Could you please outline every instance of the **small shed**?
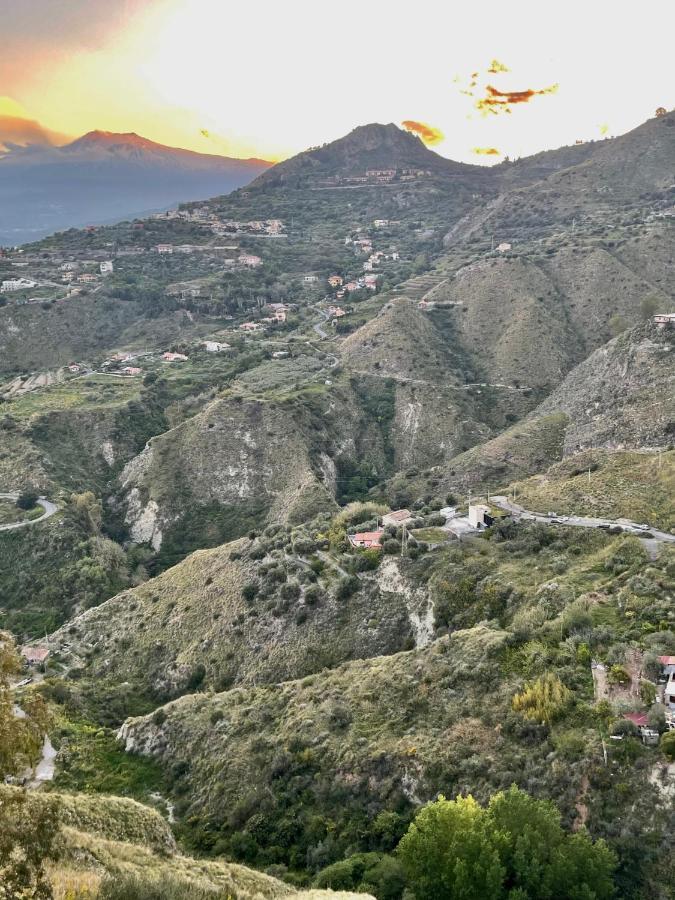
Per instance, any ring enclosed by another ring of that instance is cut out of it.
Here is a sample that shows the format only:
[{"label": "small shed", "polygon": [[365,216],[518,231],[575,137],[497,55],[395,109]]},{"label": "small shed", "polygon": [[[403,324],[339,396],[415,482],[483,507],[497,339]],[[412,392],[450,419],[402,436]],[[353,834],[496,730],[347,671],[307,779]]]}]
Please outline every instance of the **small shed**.
[{"label": "small shed", "polygon": [[25,646],[21,648],[21,657],[27,662],[29,666],[36,666],[45,662],[49,655],[49,648],[42,646]]}]

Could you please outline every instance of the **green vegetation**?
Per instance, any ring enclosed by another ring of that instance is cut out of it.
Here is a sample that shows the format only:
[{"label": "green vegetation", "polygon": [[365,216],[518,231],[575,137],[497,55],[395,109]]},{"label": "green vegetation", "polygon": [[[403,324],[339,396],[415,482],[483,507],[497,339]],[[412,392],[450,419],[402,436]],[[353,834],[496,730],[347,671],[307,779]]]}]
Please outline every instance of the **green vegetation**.
[{"label": "green vegetation", "polygon": [[435,900],[440,897],[450,900],[480,900],[487,897],[575,900],[580,897],[597,900],[614,896],[612,876],[615,860],[604,841],[592,842],[584,832],[567,836],[561,826],[559,813],[552,804],[535,800],[513,786],[508,792],[494,795],[486,808],[480,807],[471,796],[450,801],[443,797],[421,810],[397,850],[417,900]]},{"label": "green vegetation", "polygon": [[512,707],[526,718],[538,722],[549,724],[562,715],[569,706],[572,700],[572,694],[565,686],[559,678],[552,673],[547,673],[533,682],[526,685],[522,692],[515,694],[512,700]]}]

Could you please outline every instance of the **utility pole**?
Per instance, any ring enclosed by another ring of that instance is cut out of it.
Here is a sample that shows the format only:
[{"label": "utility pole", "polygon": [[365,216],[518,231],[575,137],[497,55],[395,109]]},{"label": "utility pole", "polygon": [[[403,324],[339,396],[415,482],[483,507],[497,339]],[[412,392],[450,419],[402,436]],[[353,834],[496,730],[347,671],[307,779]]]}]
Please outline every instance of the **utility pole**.
[{"label": "utility pole", "polygon": [[591,468],[589,465],[588,472],[588,482],[590,485],[591,481]]},{"label": "utility pole", "polygon": [[402,535],[401,556],[407,553],[408,547],[408,532],[405,523],[402,527]]},{"label": "utility pole", "polygon": [[494,251],[494,235],[492,235],[491,240],[491,251]]}]

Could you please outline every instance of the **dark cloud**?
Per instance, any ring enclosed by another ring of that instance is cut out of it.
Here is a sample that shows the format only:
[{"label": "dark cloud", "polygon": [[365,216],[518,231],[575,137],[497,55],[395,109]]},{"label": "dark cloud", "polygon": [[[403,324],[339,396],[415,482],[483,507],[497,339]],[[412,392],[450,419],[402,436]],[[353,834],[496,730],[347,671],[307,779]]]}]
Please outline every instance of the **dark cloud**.
[{"label": "dark cloud", "polygon": [[556,93],[559,85],[555,84],[542,89],[528,89],[520,91],[501,91],[491,85],[486,85],[484,96],[478,98],[475,103],[476,109],[484,113],[497,114],[501,112],[511,113],[511,106],[530,102],[534,97],[544,95]]}]

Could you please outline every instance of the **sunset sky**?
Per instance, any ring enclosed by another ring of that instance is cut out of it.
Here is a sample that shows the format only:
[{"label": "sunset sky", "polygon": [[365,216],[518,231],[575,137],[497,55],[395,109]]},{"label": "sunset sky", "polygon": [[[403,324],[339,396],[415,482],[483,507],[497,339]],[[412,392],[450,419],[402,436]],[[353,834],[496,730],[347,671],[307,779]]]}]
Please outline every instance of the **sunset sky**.
[{"label": "sunset sky", "polygon": [[[670,0],[644,0],[640,3],[602,0],[569,0],[565,3],[519,2],[445,3],[429,0],[404,5],[378,0],[345,0],[338,4],[291,0],[258,0],[258,4],[212,0],[4,0],[0,72],[0,112],[19,111],[50,129],[75,136],[90,130],[133,131],[160,142],[206,152],[277,159],[341,136],[361,123],[415,121],[441,132],[432,147],[445,156],[471,162],[498,161],[502,154],[518,156],[569,143],[623,133],[653,115],[657,106],[674,107],[673,47],[675,4]],[[489,86],[500,92],[548,90],[524,102],[481,111],[476,107]],[[487,72],[493,59],[501,61],[509,71]],[[477,155],[476,148],[499,152]]]}]

